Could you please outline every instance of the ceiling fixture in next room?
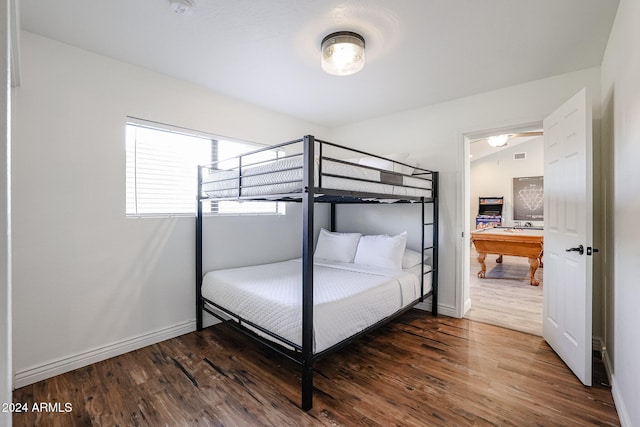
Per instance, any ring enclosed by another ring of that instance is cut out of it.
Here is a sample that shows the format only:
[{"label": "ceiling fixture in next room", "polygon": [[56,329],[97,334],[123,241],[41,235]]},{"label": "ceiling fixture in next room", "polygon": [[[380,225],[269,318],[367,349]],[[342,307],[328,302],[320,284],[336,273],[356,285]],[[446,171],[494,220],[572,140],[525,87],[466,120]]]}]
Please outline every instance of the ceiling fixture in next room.
[{"label": "ceiling fixture in next room", "polygon": [[506,145],[508,138],[509,140],[509,135],[504,134],[506,135],[493,136],[489,137],[487,141],[490,146],[495,147],[501,147],[505,145]]},{"label": "ceiling fixture in next room", "polygon": [[542,131],[528,131],[526,132],[515,133],[509,134],[504,134],[496,136],[491,136],[487,138],[487,142],[490,146],[495,147],[502,147],[506,145],[510,138],[528,138],[535,137],[544,135]]},{"label": "ceiling fixture in next room", "polygon": [[323,39],[321,45],[322,55],[321,64],[324,71],[330,74],[343,76],[353,74],[358,72],[364,67],[365,59],[365,41],[363,37],[356,33],[348,31],[341,31],[330,34]]}]

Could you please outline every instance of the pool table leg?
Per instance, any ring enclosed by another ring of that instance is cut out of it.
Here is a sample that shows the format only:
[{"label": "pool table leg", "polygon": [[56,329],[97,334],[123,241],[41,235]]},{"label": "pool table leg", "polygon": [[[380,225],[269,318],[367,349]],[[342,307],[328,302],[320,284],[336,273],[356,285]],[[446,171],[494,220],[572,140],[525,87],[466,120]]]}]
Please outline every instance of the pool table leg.
[{"label": "pool table leg", "polygon": [[541,283],[540,282],[536,277],[535,279],[535,273],[538,268],[539,264],[538,258],[529,258],[530,272],[530,284],[533,286],[537,286]]},{"label": "pool table leg", "polygon": [[479,253],[477,259],[481,266],[481,271],[478,272],[477,275],[480,278],[484,278],[486,273],[486,266],[485,261],[487,254],[485,254]]}]

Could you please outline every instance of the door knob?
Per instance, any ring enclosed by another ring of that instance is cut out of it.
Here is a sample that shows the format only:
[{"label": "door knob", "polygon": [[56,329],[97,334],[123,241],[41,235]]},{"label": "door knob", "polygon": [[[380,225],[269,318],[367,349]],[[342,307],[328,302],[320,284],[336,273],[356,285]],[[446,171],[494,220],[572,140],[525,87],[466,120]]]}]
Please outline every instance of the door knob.
[{"label": "door knob", "polygon": [[566,249],[566,252],[577,252],[581,255],[585,254],[584,253],[584,248],[582,244],[581,244],[577,247]]}]

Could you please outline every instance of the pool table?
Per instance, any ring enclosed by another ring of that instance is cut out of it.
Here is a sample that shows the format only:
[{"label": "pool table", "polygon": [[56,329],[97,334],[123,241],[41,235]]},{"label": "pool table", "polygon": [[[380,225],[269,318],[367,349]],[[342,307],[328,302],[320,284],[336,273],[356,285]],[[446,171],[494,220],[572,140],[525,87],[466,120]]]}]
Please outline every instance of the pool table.
[{"label": "pool table", "polygon": [[485,261],[487,254],[499,254],[497,262],[502,262],[502,255],[526,257],[528,258],[530,268],[529,275],[531,285],[537,286],[541,283],[535,276],[535,272],[542,263],[543,249],[543,230],[538,228],[522,228],[500,227],[471,231],[471,239],[478,253],[478,260],[481,265],[481,271],[477,273],[479,278],[484,278],[486,273],[486,266]]}]

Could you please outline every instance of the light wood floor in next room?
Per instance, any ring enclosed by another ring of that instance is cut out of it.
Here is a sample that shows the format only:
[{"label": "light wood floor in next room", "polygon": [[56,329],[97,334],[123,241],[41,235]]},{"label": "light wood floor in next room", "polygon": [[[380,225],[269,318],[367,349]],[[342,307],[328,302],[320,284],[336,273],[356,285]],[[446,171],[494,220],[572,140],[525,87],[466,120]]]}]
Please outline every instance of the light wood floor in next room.
[{"label": "light wood floor in next room", "polygon": [[540,280],[540,286],[531,286],[529,278],[529,265],[526,257],[503,256],[503,263],[496,263],[497,255],[487,255],[485,262],[487,268],[486,277],[481,279],[476,276],[481,267],[477,260],[477,254],[472,246],[469,275],[470,283],[471,309],[465,314],[465,318],[477,321],[505,327],[532,334],[542,336],[543,284],[543,268],[538,268],[534,277]]},{"label": "light wood floor in next room", "polygon": [[233,426],[517,426],[618,426],[619,422],[610,390],[596,377],[593,387],[583,387],[540,337],[478,322],[441,316],[436,318],[424,311],[413,310],[347,347],[320,360],[316,365],[314,407],[306,413],[299,408],[299,368],[292,361],[276,355],[224,324],[218,325],[166,341],[16,390],[14,402],[53,402],[70,403],[73,409],[68,413],[27,413],[13,415],[14,426]]}]

